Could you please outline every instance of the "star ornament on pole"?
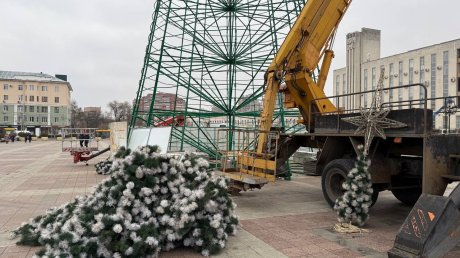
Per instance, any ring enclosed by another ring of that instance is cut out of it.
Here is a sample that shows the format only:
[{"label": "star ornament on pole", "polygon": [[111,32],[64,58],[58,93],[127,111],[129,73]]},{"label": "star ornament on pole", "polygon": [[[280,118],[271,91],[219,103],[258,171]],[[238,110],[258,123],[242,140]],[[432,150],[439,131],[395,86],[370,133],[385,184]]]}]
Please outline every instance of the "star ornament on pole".
[{"label": "star ornament on pole", "polygon": [[391,128],[399,128],[406,127],[407,125],[398,121],[390,119],[386,117],[390,111],[389,109],[366,109],[362,108],[359,116],[344,118],[342,120],[355,125],[359,127],[355,130],[355,134],[360,135],[364,135],[364,147],[363,154],[367,156],[370,146],[374,137],[377,136],[386,139],[384,129]]},{"label": "star ornament on pole", "polygon": [[364,135],[364,146],[363,155],[367,156],[371,144],[374,137],[377,136],[386,139],[386,136],[383,129],[392,128],[399,128],[406,127],[407,125],[398,121],[387,118],[387,116],[390,111],[389,109],[385,109],[381,107],[382,97],[383,85],[385,69],[382,67],[380,72],[380,76],[375,92],[374,92],[371,105],[369,109],[361,108],[360,115],[346,118],[342,118],[342,120],[355,125],[359,127],[357,129],[354,134],[360,135]]}]

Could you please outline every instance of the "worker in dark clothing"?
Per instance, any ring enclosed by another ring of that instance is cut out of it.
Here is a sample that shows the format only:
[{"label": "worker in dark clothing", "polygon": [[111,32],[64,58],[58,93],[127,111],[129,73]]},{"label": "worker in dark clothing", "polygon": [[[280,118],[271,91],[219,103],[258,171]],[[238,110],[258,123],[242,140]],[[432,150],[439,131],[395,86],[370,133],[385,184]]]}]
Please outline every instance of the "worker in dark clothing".
[{"label": "worker in dark clothing", "polygon": [[89,140],[90,138],[89,134],[84,134],[84,143],[85,147],[88,147]]},{"label": "worker in dark clothing", "polygon": [[84,134],[81,134],[77,137],[79,138],[80,146],[81,147],[83,147],[84,139]]}]

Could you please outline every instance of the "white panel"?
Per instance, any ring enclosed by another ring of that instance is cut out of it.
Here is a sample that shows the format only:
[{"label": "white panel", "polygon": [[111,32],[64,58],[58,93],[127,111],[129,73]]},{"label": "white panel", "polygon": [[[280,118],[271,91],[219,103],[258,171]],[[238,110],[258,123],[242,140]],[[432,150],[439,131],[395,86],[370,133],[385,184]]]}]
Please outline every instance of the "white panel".
[{"label": "white panel", "polygon": [[111,131],[110,137],[111,145],[111,150],[112,152],[116,151],[119,147],[125,146],[126,147],[127,146],[126,141],[127,143],[127,122],[125,121],[123,122],[113,122],[109,124],[109,127]]},{"label": "white panel", "polygon": [[130,137],[128,148],[134,149],[140,146],[151,145],[156,145],[160,147],[162,153],[166,153],[170,137],[172,127],[155,127],[153,128],[142,128],[134,129]]}]

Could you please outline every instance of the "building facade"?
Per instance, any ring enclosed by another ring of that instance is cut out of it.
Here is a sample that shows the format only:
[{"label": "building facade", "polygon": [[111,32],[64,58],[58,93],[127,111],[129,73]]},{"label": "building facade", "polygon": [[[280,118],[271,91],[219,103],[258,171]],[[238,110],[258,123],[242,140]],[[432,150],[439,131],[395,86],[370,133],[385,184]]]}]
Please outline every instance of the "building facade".
[{"label": "building facade", "polygon": [[[180,110],[185,110],[185,100],[179,97],[174,94],[169,93],[157,92],[155,98],[155,102],[153,108],[155,110],[163,110],[167,111]],[[141,98],[139,106],[139,112],[149,112],[150,107],[152,100],[153,95],[150,93]]]},{"label": "building facade", "polygon": [[[436,113],[433,125],[435,129],[460,129],[460,114],[448,116],[439,111],[449,102],[453,105],[458,105],[460,97],[460,39],[450,41],[386,57],[380,57],[380,31],[364,28],[360,31],[347,34],[347,46],[346,67],[333,71],[333,95],[356,94],[354,95],[340,98],[334,97],[334,104],[346,110],[355,110],[361,107],[370,107],[373,91],[376,87],[380,77],[381,69],[384,68],[383,81],[383,87],[388,88],[412,84],[423,84],[426,88],[427,107]],[[395,109],[414,107],[422,107],[425,100],[425,89],[420,86],[384,90],[383,101]],[[372,91],[367,93],[364,91]]]},{"label": "building facade", "polygon": [[[179,113],[185,110],[186,101],[182,98],[172,93],[156,92],[154,104],[152,108],[152,112],[154,115],[153,120],[153,124],[160,123],[166,119],[176,117],[181,114],[176,113],[177,110]],[[150,93],[141,98],[140,100],[138,109],[139,115],[145,119],[147,119],[148,115],[149,115],[152,102],[153,95]],[[142,122],[139,120],[137,123],[138,126],[142,126]],[[135,104],[135,100],[133,100],[133,107]]]},{"label": "building facade", "polygon": [[70,110],[71,94],[72,88],[65,75],[59,75],[53,76],[41,73],[35,73],[0,71],[0,127],[4,127],[15,128],[22,131],[27,130],[37,135],[46,134],[51,133],[53,128],[60,128],[70,126]]}]

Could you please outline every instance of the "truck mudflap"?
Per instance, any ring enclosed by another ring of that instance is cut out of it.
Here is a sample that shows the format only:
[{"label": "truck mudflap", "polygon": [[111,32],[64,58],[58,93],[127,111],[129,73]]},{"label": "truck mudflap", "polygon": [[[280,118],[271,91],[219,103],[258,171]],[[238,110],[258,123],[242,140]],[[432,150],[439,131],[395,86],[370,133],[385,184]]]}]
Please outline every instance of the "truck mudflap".
[{"label": "truck mudflap", "polygon": [[402,225],[395,239],[394,247],[388,253],[388,257],[442,257],[460,242],[460,183],[452,192],[449,197],[438,196],[426,194],[422,194],[417,202]]}]

